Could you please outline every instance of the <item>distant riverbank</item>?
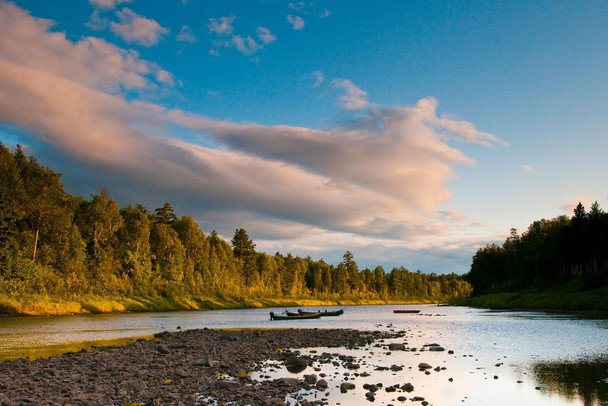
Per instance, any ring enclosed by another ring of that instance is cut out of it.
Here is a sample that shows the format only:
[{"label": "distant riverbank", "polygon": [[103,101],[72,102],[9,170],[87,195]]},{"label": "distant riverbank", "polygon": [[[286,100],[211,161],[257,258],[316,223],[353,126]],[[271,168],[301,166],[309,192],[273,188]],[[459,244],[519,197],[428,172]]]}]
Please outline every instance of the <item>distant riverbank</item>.
[{"label": "distant riverbank", "polygon": [[411,304],[429,304],[437,302],[426,300],[399,301],[391,300],[354,298],[337,300],[312,298],[254,298],[232,297],[216,297],[194,298],[190,297],[168,298],[161,296],[152,297],[108,298],[92,295],[67,299],[60,299],[42,295],[37,295],[21,298],[10,298],[0,296],[0,316],[45,316],[99,314],[135,312],[154,312],[188,310],[213,310],[255,308],[329,306],[362,305]]},{"label": "distant riverbank", "polygon": [[535,310],[558,311],[594,312],[608,314],[608,288],[599,288],[580,291],[565,289],[539,290],[531,290],[515,292],[504,292],[472,296],[455,301],[454,304],[458,305],[494,309],[524,309]]}]

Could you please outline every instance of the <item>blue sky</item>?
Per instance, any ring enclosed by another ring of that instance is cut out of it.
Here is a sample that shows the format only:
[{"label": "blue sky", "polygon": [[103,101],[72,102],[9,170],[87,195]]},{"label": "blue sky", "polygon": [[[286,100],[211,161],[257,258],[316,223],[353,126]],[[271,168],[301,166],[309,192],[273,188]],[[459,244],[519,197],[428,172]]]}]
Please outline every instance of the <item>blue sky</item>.
[{"label": "blue sky", "polygon": [[229,240],[236,228],[245,227],[260,251],[298,254],[337,263],[348,249],[360,266],[401,266],[425,272],[467,272],[476,249],[490,242],[503,241],[512,226],[523,232],[532,221],[569,213],[579,200],[588,206],[594,201],[607,208],[608,150],[608,3],[600,1],[471,2],[319,1],[314,2],[167,0],[0,1],[0,141],[9,147],[19,143],[42,163],[62,173],[68,191],[86,197],[107,186],[121,205],[143,203],[151,210],[169,200],[180,214],[192,214],[206,233],[214,229]]}]

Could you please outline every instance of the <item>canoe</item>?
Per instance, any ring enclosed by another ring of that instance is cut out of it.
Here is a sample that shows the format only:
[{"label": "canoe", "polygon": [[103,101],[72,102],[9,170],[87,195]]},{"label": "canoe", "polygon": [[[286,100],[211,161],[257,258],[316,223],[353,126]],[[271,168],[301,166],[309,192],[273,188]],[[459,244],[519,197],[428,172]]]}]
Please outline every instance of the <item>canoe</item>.
[{"label": "canoe", "polygon": [[306,312],[299,309],[298,312],[301,315],[305,315],[320,314],[322,318],[323,317],[330,316],[339,316],[343,314],[345,310],[341,309],[336,311],[328,311],[326,310],[322,312],[321,311],[317,312]]},{"label": "canoe", "polygon": [[393,313],[402,313],[413,314],[418,313],[421,311],[419,310],[393,310]]},{"label": "canoe", "polygon": [[309,315],[299,315],[295,316],[283,315],[278,315],[273,313],[275,312],[270,312],[270,319],[273,320],[298,320],[313,319],[317,319],[321,317],[321,313],[317,313]]}]

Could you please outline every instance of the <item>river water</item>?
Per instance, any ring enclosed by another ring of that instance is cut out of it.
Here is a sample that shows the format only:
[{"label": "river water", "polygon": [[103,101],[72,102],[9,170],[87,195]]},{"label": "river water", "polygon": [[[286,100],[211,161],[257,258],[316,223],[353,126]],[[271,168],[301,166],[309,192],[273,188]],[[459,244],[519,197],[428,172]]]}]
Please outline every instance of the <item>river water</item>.
[{"label": "river water", "polygon": [[[122,343],[162,331],[199,328],[341,328],[404,331],[406,336],[398,342],[407,342],[408,347],[423,348],[425,344],[436,343],[453,352],[389,351],[385,348],[373,347],[351,350],[322,348],[303,350],[302,353],[342,352],[355,358],[362,367],[355,372],[344,370],[341,366],[317,365],[317,373],[323,373],[330,386],[326,393],[302,392],[300,396],[312,400],[323,397],[331,404],[353,405],[370,403],[365,396],[364,383],[383,384],[374,397],[376,404],[401,404],[397,397],[404,394],[410,400],[414,395],[402,392],[388,394],[383,387],[410,382],[416,387],[415,395],[424,397],[431,405],[608,405],[608,320],[581,318],[577,316],[536,312],[499,312],[463,307],[417,306],[346,306],[343,316],[299,321],[269,321],[269,310],[280,314],[284,309],[258,309],[49,317],[0,318],[0,361],[21,357],[47,356],[90,346]],[[311,369],[294,375],[272,364],[257,376],[277,377],[288,376],[300,377],[315,372]],[[346,379],[356,383],[356,389],[343,394],[335,388]],[[426,374],[416,368],[421,361],[442,369]],[[421,309],[420,314],[393,314],[393,309]],[[378,366],[393,366],[404,368],[399,371],[378,371]],[[326,307],[331,311],[339,307]]]}]

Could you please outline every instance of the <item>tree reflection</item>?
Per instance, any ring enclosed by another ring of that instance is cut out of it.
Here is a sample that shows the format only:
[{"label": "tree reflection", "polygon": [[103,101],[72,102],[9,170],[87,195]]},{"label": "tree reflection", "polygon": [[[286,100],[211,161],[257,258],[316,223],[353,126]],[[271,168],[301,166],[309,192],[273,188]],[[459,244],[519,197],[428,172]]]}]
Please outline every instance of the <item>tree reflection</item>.
[{"label": "tree reflection", "polygon": [[580,398],[585,406],[590,406],[602,404],[608,400],[608,358],[588,360],[586,359],[562,362],[540,362],[533,365],[532,370],[539,384],[546,390],[560,395],[569,399]]}]

